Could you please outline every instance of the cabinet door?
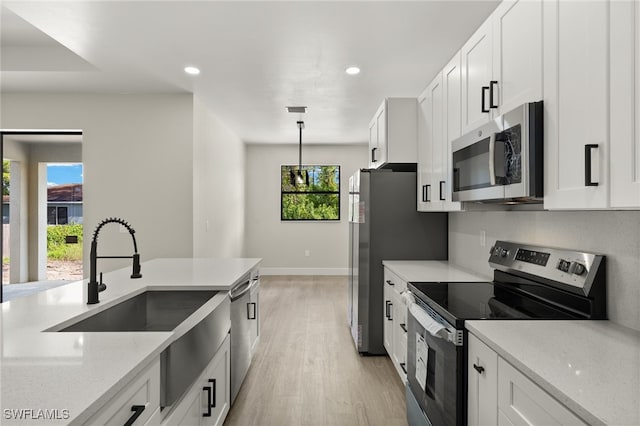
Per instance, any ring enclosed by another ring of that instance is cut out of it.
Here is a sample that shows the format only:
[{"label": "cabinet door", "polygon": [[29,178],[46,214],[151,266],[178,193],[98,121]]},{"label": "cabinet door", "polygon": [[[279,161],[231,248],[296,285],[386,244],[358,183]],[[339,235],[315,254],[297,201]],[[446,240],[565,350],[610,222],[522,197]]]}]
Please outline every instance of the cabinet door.
[{"label": "cabinet door", "polygon": [[497,424],[497,396],[498,366],[498,357],[496,353],[473,335],[469,333],[468,362],[468,426],[493,425]]},{"label": "cabinet door", "polygon": [[443,127],[444,123],[443,117],[444,107],[442,73],[439,73],[429,87],[431,102],[432,100],[430,122],[431,120],[432,158],[432,178],[431,182],[433,190],[432,203],[433,209],[439,211],[443,211],[446,191],[444,185],[446,182],[446,177],[444,159],[444,146],[445,144]]},{"label": "cabinet door", "polygon": [[497,106],[496,115],[506,113],[526,102],[538,101],[542,99],[542,0],[504,0],[492,15],[493,25],[493,80],[498,82],[491,88]]},{"label": "cabinet door", "polygon": [[608,204],[608,166],[609,162],[608,111],[609,95],[608,80],[609,58],[609,3],[604,1],[576,2],[555,0],[543,2],[544,42],[544,88],[545,188],[544,207],[550,209],[577,209],[606,208]]},{"label": "cabinet door", "polygon": [[611,168],[611,208],[640,208],[640,4],[636,1],[613,1],[611,5],[611,42],[610,67],[611,101],[610,105],[611,133],[611,164],[616,166]]},{"label": "cabinet door", "polygon": [[383,297],[384,301],[383,314],[384,315],[383,322],[383,344],[390,357],[393,353],[393,303],[394,305],[393,290],[390,284],[384,283]]},{"label": "cabinet door", "polygon": [[230,408],[230,349],[229,338],[225,342],[218,351],[207,370],[206,381],[206,385],[210,386],[212,390],[210,404],[211,412],[211,416],[203,417],[205,424],[222,425]]},{"label": "cabinet door", "polygon": [[429,86],[420,96],[418,100],[418,139],[417,144],[418,166],[417,207],[418,211],[427,211],[432,210],[431,204],[433,201],[432,173],[433,167],[433,160],[432,153],[433,149],[432,128],[431,118],[432,102]]},{"label": "cabinet door", "polygon": [[256,351],[259,340],[260,318],[259,290],[260,286],[260,280],[258,279],[254,281],[250,294],[250,299],[249,304],[247,307],[250,329],[249,330],[249,335],[251,352],[252,356]]},{"label": "cabinet door", "polygon": [[404,302],[402,296],[396,292],[394,292],[396,301],[395,308],[395,313],[393,337],[394,339],[393,346],[394,356],[393,354],[394,363],[402,380],[406,382],[406,376],[407,372],[406,368],[407,350],[407,326],[406,328],[407,307]]},{"label": "cabinet door", "polygon": [[375,161],[375,157],[378,145],[377,122],[377,112],[369,126],[369,168],[375,168],[376,166]]},{"label": "cabinet door", "polygon": [[444,181],[443,188],[445,201],[444,202],[444,210],[449,211],[454,211],[461,210],[461,202],[452,202],[452,141],[461,136],[461,70],[460,55],[459,51],[445,67],[442,73],[443,83],[443,146],[442,153],[444,166],[443,171],[444,175],[442,179]]},{"label": "cabinet door", "polygon": [[387,149],[388,151],[387,142],[388,144],[387,135],[387,119],[386,100],[381,106],[378,111],[376,117],[377,141],[377,148],[374,154],[374,158],[375,166],[373,167],[378,167],[387,162]]},{"label": "cabinet door", "polygon": [[462,135],[489,121],[490,117],[489,92],[490,81],[492,80],[493,54],[492,27],[490,17],[474,34],[461,49],[462,71]]},{"label": "cabinet door", "polygon": [[524,424],[533,426],[540,425],[586,425],[569,410],[503,359],[499,357],[498,364],[498,406],[499,412],[497,425]]}]

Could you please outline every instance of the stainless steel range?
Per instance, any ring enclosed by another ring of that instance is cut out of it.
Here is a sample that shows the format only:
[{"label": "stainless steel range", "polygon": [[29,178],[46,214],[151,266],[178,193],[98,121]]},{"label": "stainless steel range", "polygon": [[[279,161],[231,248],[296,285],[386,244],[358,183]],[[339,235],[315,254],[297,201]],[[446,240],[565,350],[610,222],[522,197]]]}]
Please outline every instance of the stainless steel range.
[{"label": "stainless steel range", "polygon": [[465,425],[467,421],[466,403],[467,393],[467,333],[464,327],[465,320],[536,319],[606,319],[606,259],[603,255],[500,241],[490,251],[489,263],[494,270],[494,281],[484,283],[434,282],[409,283],[408,288],[416,302],[409,305],[408,325],[407,383],[407,416],[410,425]]}]

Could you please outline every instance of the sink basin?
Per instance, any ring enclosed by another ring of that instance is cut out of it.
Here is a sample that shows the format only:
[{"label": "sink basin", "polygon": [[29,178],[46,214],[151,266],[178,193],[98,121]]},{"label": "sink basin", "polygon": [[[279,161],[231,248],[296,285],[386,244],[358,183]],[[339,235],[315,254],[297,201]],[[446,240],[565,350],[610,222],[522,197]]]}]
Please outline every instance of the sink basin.
[{"label": "sink basin", "polygon": [[182,290],[161,290],[157,291],[147,291],[119,303],[96,314],[60,330],[60,332],[108,332],[157,331],[172,331],[181,323],[200,307],[213,297],[218,291]]}]

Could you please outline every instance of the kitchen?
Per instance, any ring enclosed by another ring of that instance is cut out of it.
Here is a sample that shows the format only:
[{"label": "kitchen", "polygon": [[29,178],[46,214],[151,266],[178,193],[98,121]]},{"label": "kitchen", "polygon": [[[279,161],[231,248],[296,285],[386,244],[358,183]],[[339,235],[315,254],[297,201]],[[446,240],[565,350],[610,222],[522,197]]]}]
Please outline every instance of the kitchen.
[{"label": "kitchen", "polygon": [[[435,63],[428,65],[399,63],[395,76],[383,76],[399,85],[370,95],[367,101],[355,106],[367,118],[344,128],[340,141],[351,140],[361,143],[349,145],[303,145],[304,163],[342,164],[341,223],[283,223],[278,216],[278,178],[267,171],[298,160],[296,146],[282,144],[284,138],[247,134],[241,138],[234,133],[244,122],[220,108],[214,110],[203,95],[213,90],[185,76],[176,81],[188,93],[167,93],[159,88],[168,71],[158,71],[145,79],[131,66],[131,75],[119,75],[127,84],[103,86],[88,93],[66,81],[56,91],[37,81],[38,75],[3,70],[3,88],[12,83],[16,89],[2,91],[2,129],[82,129],[86,193],[86,228],[92,231],[102,218],[112,215],[125,217],[136,229],[144,259],[180,257],[262,257],[261,274],[346,275],[347,179],[356,169],[368,166],[367,125],[383,97],[419,97],[459,49],[463,48],[498,6],[496,2],[475,5],[456,2],[442,10],[440,31],[450,22],[463,29],[442,39],[431,54]],[[607,255],[607,315],[611,323],[633,330],[640,330],[640,289],[636,283],[640,272],[640,222],[637,184],[619,182],[626,172],[624,159],[633,158],[612,141],[636,139],[629,130],[637,119],[636,101],[626,84],[637,81],[633,60],[637,55],[637,43],[624,38],[631,20],[611,25],[606,21],[638,16],[621,8],[624,2],[598,3],[584,13],[575,13],[563,2],[556,17],[552,2],[544,2],[539,21],[545,24],[538,46],[545,53],[538,90],[552,119],[545,119],[545,129],[569,143],[561,144],[545,136],[545,204],[513,208],[465,203],[463,211],[448,212],[448,262],[488,279],[493,273],[487,261],[490,247],[499,239]],[[72,8],[58,14],[7,2],[5,6],[56,38],[98,68],[117,67],[112,63],[103,65],[80,36],[87,16]],[[143,48],[151,55],[172,44],[165,34],[158,46],[136,45],[136,37],[127,38],[122,15],[146,17],[141,3],[119,10],[94,10],[106,23],[119,22],[122,35],[112,34],[114,43],[132,44],[125,61],[144,69],[134,56]],[[287,115],[283,108],[291,102],[305,99],[285,98],[271,109],[280,109],[274,121],[287,131],[286,141],[297,142],[296,116]],[[560,50],[547,57],[557,30],[547,24],[569,16],[586,16],[558,30],[576,58]],[[603,149],[594,149],[593,175],[599,186],[583,189],[584,143],[599,143]],[[322,126],[314,117],[318,108],[309,102],[304,140],[321,141],[312,128]],[[514,38],[519,43],[502,44],[531,60],[531,50],[519,45],[528,41]],[[549,94],[562,93],[557,86],[570,80],[576,82],[556,104]],[[415,69],[423,73],[415,87],[403,87],[398,80],[410,80]],[[256,26],[261,20],[244,10],[234,17]],[[231,111],[237,103],[218,83],[216,87]],[[554,81],[553,57],[561,61],[563,73]],[[520,64],[529,62],[522,60],[508,70],[530,77]],[[334,15],[321,7],[316,14],[318,20]],[[386,15],[397,33],[403,26],[390,15]],[[230,32],[232,25],[219,17],[216,24]],[[105,239],[105,252],[121,247]],[[114,51],[97,39],[96,46],[106,53]],[[348,88],[352,81],[336,75],[335,79]],[[630,377],[639,377],[637,355],[634,370],[628,372]],[[281,143],[272,145],[256,143],[268,138]],[[268,59],[256,53],[258,64],[268,64]],[[367,5],[381,15],[390,10]],[[180,67],[189,59],[176,53]],[[549,165],[562,164],[554,176]],[[625,408],[633,416],[638,404]],[[58,22],[48,22],[45,15],[58,17]],[[579,165],[578,178],[568,174]],[[390,45],[384,45],[386,54],[392,56]],[[463,14],[461,8],[478,7]],[[363,77],[373,70],[363,67]],[[175,170],[171,177],[163,178],[169,170]],[[124,173],[114,173],[113,164]],[[479,86],[490,85],[491,77]],[[469,131],[478,124],[469,122]],[[133,87],[138,82],[145,90]]]}]

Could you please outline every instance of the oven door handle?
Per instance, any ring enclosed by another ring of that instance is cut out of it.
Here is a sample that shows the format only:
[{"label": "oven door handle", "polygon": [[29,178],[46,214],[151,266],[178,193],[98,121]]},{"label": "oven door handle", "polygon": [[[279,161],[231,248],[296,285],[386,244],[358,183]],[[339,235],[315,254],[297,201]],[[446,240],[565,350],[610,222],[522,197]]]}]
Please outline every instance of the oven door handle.
[{"label": "oven door handle", "polygon": [[428,333],[434,337],[439,338],[452,343],[457,346],[462,346],[462,339],[458,332],[452,332],[443,324],[431,317],[431,315],[417,304],[414,303],[409,306],[409,311],[412,316]]}]

